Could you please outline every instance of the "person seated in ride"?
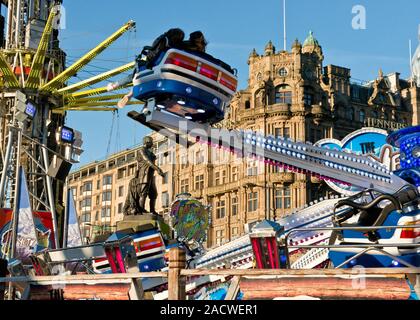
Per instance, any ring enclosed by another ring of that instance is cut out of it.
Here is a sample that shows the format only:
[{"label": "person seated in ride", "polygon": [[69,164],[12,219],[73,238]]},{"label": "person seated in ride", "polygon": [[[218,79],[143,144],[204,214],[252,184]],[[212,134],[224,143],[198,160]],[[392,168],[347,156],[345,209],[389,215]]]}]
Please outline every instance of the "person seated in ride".
[{"label": "person seated in ride", "polygon": [[[155,39],[151,47],[147,46],[144,47],[140,55],[136,59],[136,66],[132,74],[126,77],[119,81],[107,84],[107,91],[112,91],[120,87],[122,87],[130,83],[136,74],[144,65],[146,68],[153,69],[154,63],[161,53],[170,48],[183,49],[183,42],[185,34],[180,28],[174,28],[169,30]],[[132,89],[128,94],[123,97],[117,104],[118,108],[124,108],[134,95]]]},{"label": "person seated in ride", "polygon": [[179,28],[174,28],[169,30],[157,38],[153,43],[151,47],[145,47],[142,52],[146,55],[147,59],[147,63],[146,64],[148,68],[152,68],[155,61],[159,56],[160,54],[168,49],[173,48],[178,49],[182,49],[183,45],[183,41],[186,34]]},{"label": "person seated in ride", "polygon": [[201,52],[205,53],[208,42],[206,40],[202,32],[200,31],[196,31],[192,33],[191,33],[189,37],[189,40],[185,41],[184,42],[184,46],[185,50],[187,50]]},{"label": "person seated in ride", "polygon": [[233,73],[235,72],[231,67],[221,60],[217,59],[206,53],[206,48],[209,42],[205,38],[203,33],[200,31],[196,31],[191,33],[188,40],[184,42],[184,50],[188,51],[192,51],[198,55],[220,66],[228,71],[228,72]]}]

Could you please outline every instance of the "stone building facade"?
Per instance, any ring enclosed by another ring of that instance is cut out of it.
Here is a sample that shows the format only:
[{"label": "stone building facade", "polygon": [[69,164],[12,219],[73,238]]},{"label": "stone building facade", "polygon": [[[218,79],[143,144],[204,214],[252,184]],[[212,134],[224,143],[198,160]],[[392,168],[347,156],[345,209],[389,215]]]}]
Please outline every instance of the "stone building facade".
[{"label": "stone building facade", "polygon": [[[247,89],[237,91],[224,121],[218,125],[223,127],[250,129],[269,135],[284,136],[296,140],[314,142],[326,138],[341,139],[352,131],[368,126],[392,130],[419,123],[420,101],[420,90],[412,81],[400,79],[398,72],[386,76],[380,71],[377,79],[363,83],[356,83],[351,80],[350,69],[333,65],[323,66],[324,58],[322,48],[311,32],[304,43],[294,42],[290,51],[277,52],[271,42],[266,45],[263,54],[259,55],[254,48],[249,58],[249,77]],[[243,234],[246,224],[263,219],[283,216],[313,200],[324,196],[329,191],[325,185],[304,175],[271,168],[247,159],[239,159],[223,151],[197,144],[185,149],[178,146],[169,146],[166,139],[154,133],[159,164],[167,175],[167,180],[156,176],[159,193],[158,206],[160,214],[165,214],[176,194],[186,192],[212,206],[211,226],[208,238],[208,246],[214,246],[231,240]],[[129,180],[135,169],[133,154],[138,150],[132,149],[115,155],[104,161],[86,166],[71,174],[70,185],[80,189],[85,182],[92,179],[92,205],[89,209],[80,205],[84,198],[84,193],[77,193],[76,200],[79,206],[82,222],[112,225],[122,217],[120,205],[124,200]],[[101,193],[108,191],[102,183],[97,189],[96,181],[103,181],[107,175],[112,175],[113,183],[109,188],[112,192],[110,203],[102,201]],[[109,218],[105,209],[105,220],[101,214],[104,206],[112,208]],[[94,174],[89,179],[89,172],[97,168]],[[86,228],[86,235],[92,232],[92,228]],[[89,211],[90,217],[82,216]]]}]

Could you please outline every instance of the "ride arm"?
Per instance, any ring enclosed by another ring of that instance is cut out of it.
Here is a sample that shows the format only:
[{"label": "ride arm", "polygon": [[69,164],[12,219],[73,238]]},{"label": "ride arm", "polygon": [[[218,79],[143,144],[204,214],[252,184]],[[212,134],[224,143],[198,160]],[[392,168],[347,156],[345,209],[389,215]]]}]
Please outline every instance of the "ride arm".
[{"label": "ride arm", "polygon": [[25,85],[26,88],[35,89],[39,87],[40,83],[40,78],[42,70],[44,66],[45,57],[53,27],[53,21],[57,14],[55,6],[50,13],[44,30],[37,50],[34,57],[29,75]]},{"label": "ride arm", "polygon": [[11,67],[2,53],[0,51],[0,73],[3,77],[5,87],[12,88],[18,88],[20,87],[19,82],[15,75],[12,71]]},{"label": "ride arm", "polygon": [[[106,72],[74,84],[58,90],[57,92],[62,94],[67,93],[73,92],[97,83],[108,79],[116,75],[124,72],[131,69],[135,66],[135,62],[132,62],[127,64]],[[119,85],[117,86],[120,87],[129,83],[129,81]],[[133,78],[129,76],[126,78],[130,77],[130,81]]]},{"label": "ride arm", "polygon": [[[78,92],[72,93],[64,96],[68,101],[73,100],[89,97],[98,96],[102,94],[107,93],[109,90],[105,87],[99,87],[101,88],[96,88]],[[132,86],[132,83],[131,83],[124,86],[117,88],[113,90],[127,88]]]},{"label": "ride arm", "polygon": [[131,29],[135,26],[135,21],[130,21],[122,27],[96,47],[87,53],[64,71],[47,83],[40,88],[43,91],[53,91],[62,85],[70,78],[74,75],[108,47],[120,37],[127,31]]}]

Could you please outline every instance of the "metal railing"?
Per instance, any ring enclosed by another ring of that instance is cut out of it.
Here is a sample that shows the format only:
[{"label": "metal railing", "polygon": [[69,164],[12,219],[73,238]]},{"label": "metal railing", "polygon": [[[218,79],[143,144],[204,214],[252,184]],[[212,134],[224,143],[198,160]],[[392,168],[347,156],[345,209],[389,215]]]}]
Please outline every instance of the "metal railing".
[{"label": "metal railing", "polygon": [[338,227],[328,227],[306,228],[297,228],[289,230],[284,237],[284,244],[288,267],[290,269],[289,254],[289,249],[293,248],[296,249],[312,249],[316,248],[335,249],[365,249],[360,252],[355,253],[352,257],[348,259],[335,268],[337,269],[342,267],[351,261],[371,251],[377,251],[410,268],[416,268],[413,265],[382,249],[387,248],[405,248],[409,249],[420,248],[420,243],[382,243],[384,244],[376,243],[360,243],[358,244],[342,242],[343,244],[338,245],[324,244],[301,245],[297,244],[293,245],[289,245],[289,238],[291,234],[304,231],[332,231],[332,236],[335,231],[354,231],[367,232],[386,229],[386,230],[397,229],[413,229],[420,228],[420,225],[400,225],[398,226],[374,226],[368,227],[364,226]]}]

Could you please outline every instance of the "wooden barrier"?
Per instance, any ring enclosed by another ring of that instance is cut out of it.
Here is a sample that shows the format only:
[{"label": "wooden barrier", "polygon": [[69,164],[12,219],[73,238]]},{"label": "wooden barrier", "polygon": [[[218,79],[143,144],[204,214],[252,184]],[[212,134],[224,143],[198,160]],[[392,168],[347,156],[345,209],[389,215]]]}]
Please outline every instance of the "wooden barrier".
[{"label": "wooden barrier", "polygon": [[168,300],[185,300],[186,296],[186,284],[185,277],[181,275],[181,271],[185,268],[186,263],[186,259],[185,252],[179,248],[174,248],[170,250],[169,259],[168,287]]},{"label": "wooden barrier", "polygon": [[[420,268],[387,268],[365,269],[310,269],[306,270],[286,269],[250,269],[246,270],[234,269],[186,269],[185,252],[178,248],[169,250],[169,272],[140,272],[113,274],[91,274],[17,277],[0,278],[0,283],[26,284],[30,289],[26,297],[30,299],[89,299],[122,300],[131,298],[129,294],[133,282],[143,278],[168,278],[168,300],[186,300],[186,277],[211,276],[233,277],[226,297],[227,301],[235,299],[240,289],[244,295],[244,299],[264,299],[289,298],[305,295],[323,299],[407,299],[411,292],[406,280],[407,277],[413,285],[418,296],[420,296]],[[59,286],[63,286],[62,291],[53,291]]]}]

